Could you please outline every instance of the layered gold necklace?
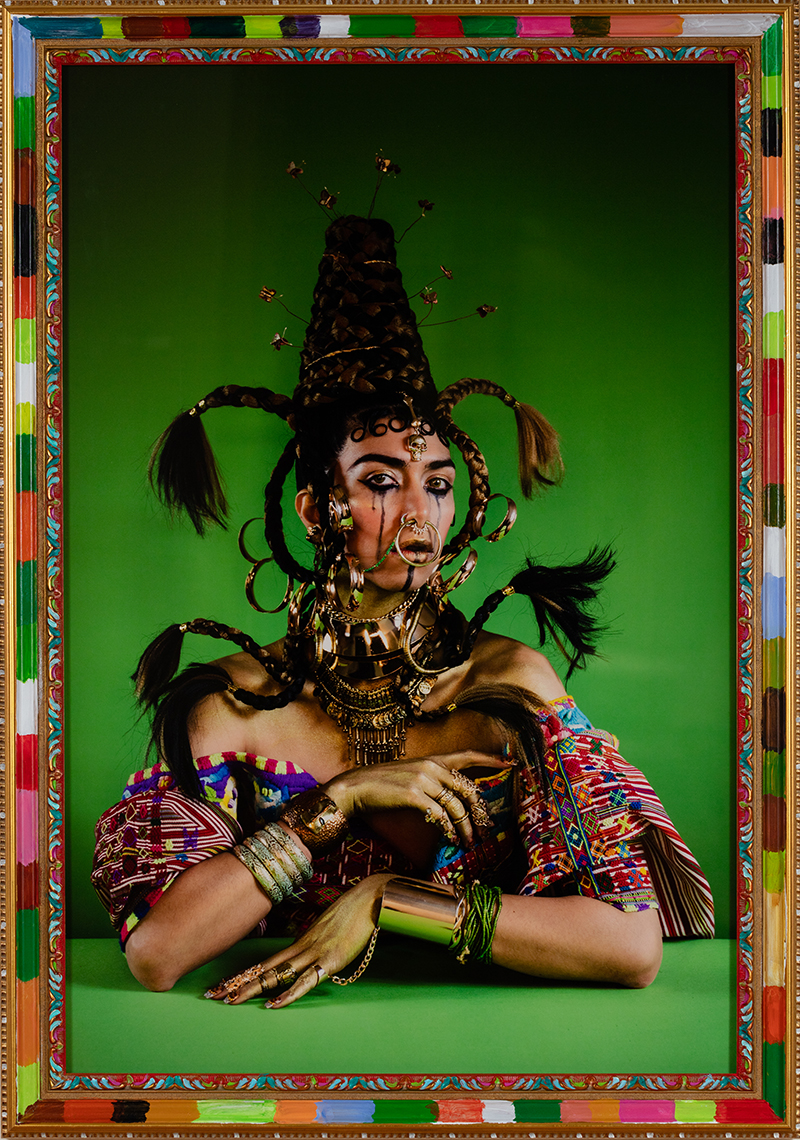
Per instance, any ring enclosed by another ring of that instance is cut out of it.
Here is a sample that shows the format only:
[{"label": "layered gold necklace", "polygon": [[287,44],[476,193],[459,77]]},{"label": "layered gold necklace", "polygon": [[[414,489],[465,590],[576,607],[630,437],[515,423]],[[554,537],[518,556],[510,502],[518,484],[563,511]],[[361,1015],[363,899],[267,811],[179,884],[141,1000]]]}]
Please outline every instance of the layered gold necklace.
[{"label": "layered gold necklace", "polygon": [[[341,728],[348,742],[350,761],[356,765],[368,765],[396,760],[404,756],[407,726],[435,685],[436,675],[420,672],[411,664],[403,646],[404,628],[412,628],[411,648],[415,658],[431,658],[438,640],[435,635],[438,613],[425,588],[416,591],[386,615],[358,621],[324,601],[318,605],[313,621],[316,644],[315,695],[323,709]],[[384,683],[362,687],[352,682],[378,681]]]}]

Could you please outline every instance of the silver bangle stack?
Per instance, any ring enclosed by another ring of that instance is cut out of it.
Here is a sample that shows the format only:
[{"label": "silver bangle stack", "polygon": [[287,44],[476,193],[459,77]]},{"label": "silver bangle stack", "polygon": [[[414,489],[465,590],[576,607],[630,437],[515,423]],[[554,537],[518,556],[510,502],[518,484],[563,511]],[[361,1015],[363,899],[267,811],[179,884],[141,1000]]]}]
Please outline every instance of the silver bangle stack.
[{"label": "silver bangle stack", "polygon": [[270,823],[266,827],[244,840],[242,844],[234,847],[232,852],[251,873],[262,890],[275,906],[296,892],[311,876],[313,872],[311,863],[282,827],[275,823]]}]

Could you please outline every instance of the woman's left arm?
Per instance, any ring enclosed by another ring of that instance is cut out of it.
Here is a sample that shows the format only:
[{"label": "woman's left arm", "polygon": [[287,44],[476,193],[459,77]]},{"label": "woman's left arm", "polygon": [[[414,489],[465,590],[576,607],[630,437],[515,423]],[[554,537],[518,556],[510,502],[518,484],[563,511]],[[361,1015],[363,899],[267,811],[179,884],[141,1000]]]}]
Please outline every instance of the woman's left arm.
[{"label": "woman's left arm", "polygon": [[656,909],[627,912],[599,900],[581,896],[551,897],[507,895],[503,895],[492,948],[492,962],[523,973],[544,977],[617,983],[631,988],[641,988],[650,984],[658,973],[662,954],[660,921]]}]

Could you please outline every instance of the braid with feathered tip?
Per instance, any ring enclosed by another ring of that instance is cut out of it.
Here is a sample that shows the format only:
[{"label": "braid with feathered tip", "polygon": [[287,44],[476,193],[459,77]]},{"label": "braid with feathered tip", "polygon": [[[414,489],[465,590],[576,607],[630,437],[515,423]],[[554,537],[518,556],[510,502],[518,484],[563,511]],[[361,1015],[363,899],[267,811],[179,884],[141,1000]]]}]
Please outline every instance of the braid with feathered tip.
[{"label": "braid with feathered tip", "polygon": [[203,534],[208,524],[224,526],[228,507],[216,461],[200,417],[206,410],[225,406],[258,408],[275,414],[285,421],[292,416],[294,405],[290,398],[265,388],[254,388],[235,385],[224,385],[214,390],[192,407],[178,415],[157,440],[149,466],[150,481],[162,502],[173,512],[185,510],[198,533]]}]

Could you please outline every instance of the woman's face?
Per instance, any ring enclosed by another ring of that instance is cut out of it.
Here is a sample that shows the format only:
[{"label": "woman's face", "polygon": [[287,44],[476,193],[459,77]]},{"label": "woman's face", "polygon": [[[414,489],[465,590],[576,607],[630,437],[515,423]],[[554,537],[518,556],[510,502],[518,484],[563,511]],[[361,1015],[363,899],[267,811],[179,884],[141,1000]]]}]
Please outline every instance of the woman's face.
[{"label": "woman's face", "polygon": [[[344,488],[352,511],[353,529],[347,533],[347,550],[356,556],[370,583],[382,590],[394,592],[417,588],[429,578],[437,566],[431,560],[439,545],[435,535],[425,523],[435,525],[444,546],[447,532],[454,520],[453,483],[456,471],[449,450],[434,433],[426,437],[427,449],[418,460],[412,460],[408,442],[414,431],[410,428],[400,432],[388,430],[382,435],[368,434],[357,442],[348,437],[334,464],[334,482]],[[404,516],[415,519],[418,527],[405,526],[400,534],[399,545],[407,560],[420,563],[419,568],[404,562],[393,545]]]}]

